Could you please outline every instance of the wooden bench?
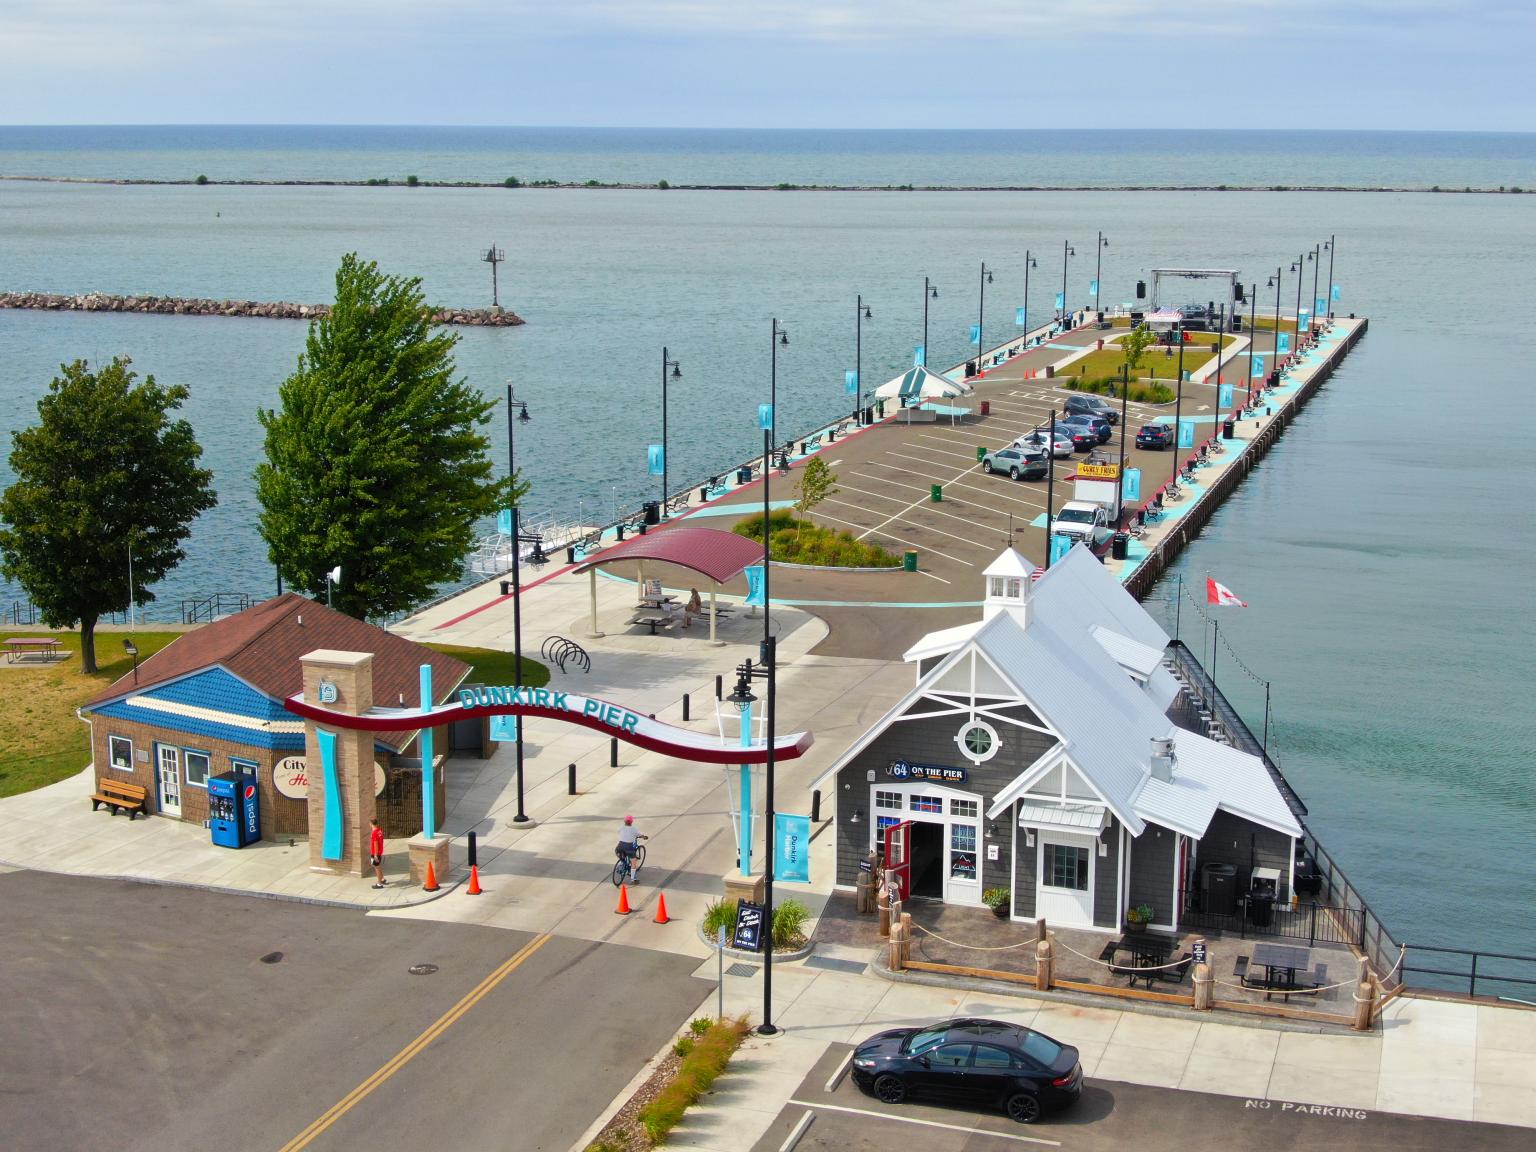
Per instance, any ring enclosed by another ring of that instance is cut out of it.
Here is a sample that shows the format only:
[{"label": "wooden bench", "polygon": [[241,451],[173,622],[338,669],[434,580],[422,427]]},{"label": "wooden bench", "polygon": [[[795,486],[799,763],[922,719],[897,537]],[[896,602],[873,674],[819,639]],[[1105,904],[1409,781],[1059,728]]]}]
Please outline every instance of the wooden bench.
[{"label": "wooden bench", "polygon": [[131,821],[139,811],[148,815],[147,801],[149,789],[132,783],[110,780],[104,780],[99,783],[99,790],[90,797],[93,811],[97,811],[102,804],[111,808],[111,814],[115,815],[120,811],[127,811]]}]

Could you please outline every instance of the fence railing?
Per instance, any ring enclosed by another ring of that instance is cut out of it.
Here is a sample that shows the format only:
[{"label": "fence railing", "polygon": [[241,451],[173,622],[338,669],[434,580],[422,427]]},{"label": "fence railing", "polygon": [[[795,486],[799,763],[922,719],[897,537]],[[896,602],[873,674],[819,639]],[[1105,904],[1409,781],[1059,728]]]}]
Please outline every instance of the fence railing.
[{"label": "fence railing", "polygon": [[180,602],[181,620],[183,624],[207,623],[226,615],[245,611],[251,607],[252,599],[247,593],[221,592],[207,597],[184,599]]},{"label": "fence railing", "polygon": [[1181,911],[1180,923],[1183,928],[1198,928],[1246,937],[1269,937],[1306,941],[1308,945],[1331,944],[1362,947],[1366,912],[1362,907],[1335,906],[1311,901],[1279,902],[1260,904],[1240,900],[1232,912],[1213,911],[1203,906],[1202,893],[1194,891],[1181,891],[1179,895]]},{"label": "fence railing", "polygon": [[1409,945],[1403,960],[1402,983],[1410,987],[1446,991],[1471,997],[1483,996],[1536,1005],[1536,957],[1427,946]]}]

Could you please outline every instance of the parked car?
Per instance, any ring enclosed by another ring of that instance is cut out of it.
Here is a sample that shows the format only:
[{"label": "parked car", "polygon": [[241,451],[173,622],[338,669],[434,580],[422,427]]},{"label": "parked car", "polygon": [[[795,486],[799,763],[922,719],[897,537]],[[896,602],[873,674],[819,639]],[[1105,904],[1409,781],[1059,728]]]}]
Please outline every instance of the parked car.
[{"label": "parked car", "polygon": [[1069,416],[1058,420],[1058,427],[1065,425],[1070,428],[1086,428],[1094,433],[1097,445],[1108,442],[1112,436],[1112,431],[1108,422],[1101,418],[1093,415],[1078,414]]},{"label": "parked car", "polygon": [[1136,447],[1148,449],[1159,449],[1173,447],[1175,440],[1173,428],[1169,425],[1158,423],[1143,425],[1136,435],[1135,440]]},{"label": "parked car", "polygon": [[[1048,424],[1042,429],[1038,429],[1015,440],[1010,446],[1020,448],[1032,448],[1043,452],[1050,435],[1050,428]],[[1055,441],[1052,447],[1051,455],[1056,458],[1071,457],[1075,450],[1075,445],[1065,429],[1058,427]]]},{"label": "parked car", "polygon": [[1075,451],[1089,451],[1098,446],[1099,440],[1097,433],[1092,428],[1069,424],[1058,419],[1056,426],[1058,436],[1065,436],[1069,438]]},{"label": "parked car", "polygon": [[1049,465],[1043,446],[1036,448],[1020,448],[1011,446],[995,450],[984,456],[982,462],[983,470],[989,474],[1006,473],[1014,480],[1038,480],[1046,477]]},{"label": "parked car", "polygon": [[1067,397],[1064,408],[1068,414],[1081,414],[1100,417],[1111,425],[1115,425],[1120,417],[1118,411],[1101,397],[1093,394],[1075,393]]},{"label": "parked car", "polygon": [[943,1098],[967,1104],[1000,1108],[1015,1121],[1028,1124],[1075,1102],[1081,1094],[1083,1076],[1078,1050],[1028,1027],[984,1019],[954,1019],[922,1028],[899,1028],[881,1032],[860,1043],[853,1054],[851,1073],[856,1086],[888,1104],[899,1104],[911,1097]]},{"label": "parked car", "polygon": [[1085,542],[1091,547],[1096,547],[1107,541],[1112,534],[1106,510],[1102,505],[1088,501],[1068,501],[1058,510],[1052,528],[1053,535],[1068,537]]}]

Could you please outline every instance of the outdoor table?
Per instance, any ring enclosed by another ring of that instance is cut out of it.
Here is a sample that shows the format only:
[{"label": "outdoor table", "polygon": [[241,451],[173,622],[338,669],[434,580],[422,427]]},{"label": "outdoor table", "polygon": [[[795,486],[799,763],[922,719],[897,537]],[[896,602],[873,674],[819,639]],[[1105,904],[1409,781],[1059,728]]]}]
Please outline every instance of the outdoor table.
[{"label": "outdoor table", "polygon": [[630,624],[645,624],[649,626],[651,635],[655,635],[658,626],[670,624],[673,618],[669,612],[646,611],[642,610],[634,615],[630,620]]},{"label": "outdoor table", "polygon": [[1139,978],[1145,981],[1149,988],[1162,967],[1173,954],[1177,942],[1172,938],[1157,933],[1127,933],[1111,945],[1111,956],[1116,957],[1123,953],[1129,957],[1130,964],[1115,964],[1115,971],[1125,973],[1131,986]]},{"label": "outdoor table", "polygon": [[642,594],[639,600],[639,608],[664,609],[667,604],[675,602],[676,597],[669,595],[654,595]]},{"label": "outdoor table", "polygon": [[62,642],[55,637],[11,637],[4,641],[7,663],[16,663],[30,654],[39,654],[46,661],[52,660],[55,656],[62,654]]},{"label": "outdoor table", "polygon": [[[1296,972],[1309,970],[1310,960],[1308,951],[1304,948],[1266,944],[1260,944],[1253,949],[1251,964],[1265,968],[1265,999],[1269,1000],[1273,990],[1281,990],[1288,1003],[1288,992],[1297,989]],[[1277,982],[1277,978],[1281,978],[1284,982]]]}]

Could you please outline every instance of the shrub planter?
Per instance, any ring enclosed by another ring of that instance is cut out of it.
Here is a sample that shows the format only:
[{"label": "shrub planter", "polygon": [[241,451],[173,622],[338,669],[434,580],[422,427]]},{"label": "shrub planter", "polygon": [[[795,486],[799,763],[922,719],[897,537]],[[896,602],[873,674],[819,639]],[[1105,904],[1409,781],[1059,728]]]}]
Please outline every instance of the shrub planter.
[{"label": "shrub planter", "polygon": [[[789,962],[804,959],[814,951],[814,940],[808,939],[802,947],[792,950],[776,950],[773,955],[775,963]],[[763,954],[759,952],[751,952],[727,946],[724,950],[729,958],[763,963]],[[696,926],[696,931],[699,938],[713,953],[718,947],[715,939],[706,935],[701,927]]]}]

